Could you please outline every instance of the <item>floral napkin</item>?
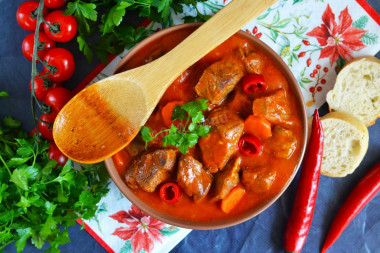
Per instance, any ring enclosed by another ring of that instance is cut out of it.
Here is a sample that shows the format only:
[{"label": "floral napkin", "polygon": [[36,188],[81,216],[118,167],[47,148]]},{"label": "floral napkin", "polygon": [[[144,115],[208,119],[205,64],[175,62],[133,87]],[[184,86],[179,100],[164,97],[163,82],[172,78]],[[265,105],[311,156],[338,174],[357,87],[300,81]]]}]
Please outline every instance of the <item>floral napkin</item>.
[{"label": "floral napkin", "polygon": [[[338,1],[316,0],[280,0],[257,18],[243,28],[247,32],[252,34],[262,40],[278,53],[291,69],[301,88],[307,107],[309,116],[317,108],[324,104],[327,91],[331,89],[334,84],[337,73],[347,61],[353,58],[365,55],[375,55],[380,49],[379,37],[380,33],[380,16],[363,0],[342,0]],[[112,181],[108,185],[110,192],[99,202],[99,209],[93,219],[84,221],[86,230],[109,252],[168,252],[191,231],[165,224],[145,214],[129,202],[118,189]],[[230,1],[210,0],[198,5],[198,10],[203,14],[213,15]],[[92,83],[110,75],[117,64],[127,52],[127,51],[116,57],[93,79]],[[173,14],[168,25],[183,24],[185,16],[195,16],[197,12],[193,7],[185,7],[185,13],[179,16]],[[156,25],[154,29],[163,28]]]}]

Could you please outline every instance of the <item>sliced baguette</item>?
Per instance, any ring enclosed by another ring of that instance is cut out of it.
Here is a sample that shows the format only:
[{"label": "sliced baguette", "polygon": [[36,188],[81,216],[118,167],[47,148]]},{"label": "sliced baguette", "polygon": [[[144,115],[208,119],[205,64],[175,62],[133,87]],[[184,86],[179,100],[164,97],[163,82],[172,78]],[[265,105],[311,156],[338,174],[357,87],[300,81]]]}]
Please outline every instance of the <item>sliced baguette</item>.
[{"label": "sliced baguette", "polygon": [[353,114],[363,121],[366,126],[374,124],[377,118],[380,117],[380,60],[372,56],[364,56],[351,61],[339,72],[333,89],[328,92],[326,99],[330,109],[330,111],[341,111],[351,113]]},{"label": "sliced baguette", "polygon": [[343,177],[353,172],[359,165],[363,159],[368,147],[369,137],[367,128],[361,120],[351,114],[342,112],[331,112],[321,118],[324,134],[324,148],[322,165],[321,170],[321,174],[332,177]]}]

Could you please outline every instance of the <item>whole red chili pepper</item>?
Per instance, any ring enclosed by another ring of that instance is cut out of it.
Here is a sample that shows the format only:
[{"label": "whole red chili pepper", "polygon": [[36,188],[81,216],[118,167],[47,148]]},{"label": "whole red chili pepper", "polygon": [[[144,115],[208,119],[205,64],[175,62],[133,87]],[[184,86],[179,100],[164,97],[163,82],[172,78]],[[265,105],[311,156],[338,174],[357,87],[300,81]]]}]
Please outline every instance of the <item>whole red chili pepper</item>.
[{"label": "whole red chili pepper", "polygon": [[264,79],[263,75],[257,74],[249,74],[245,76],[244,76],[242,80],[242,84],[244,92],[248,94],[252,94],[256,92],[261,92],[266,90],[267,89],[267,85]]},{"label": "whole red chili pepper", "polygon": [[340,235],[345,229],[348,225],[356,216],[371,199],[380,191],[380,161],[365,175],[355,187],[350,194],[338,211],[333,221],[329,230],[322,249],[322,253],[326,252],[329,247],[338,239]]},{"label": "whole red chili pepper", "polygon": [[253,135],[245,134],[247,135],[245,135],[239,139],[238,144],[239,151],[244,155],[250,157],[255,157],[261,154],[263,150],[263,145],[259,138]]},{"label": "whole red chili pepper", "polygon": [[298,183],[297,190],[291,213],[285,230],[284,239],[284,247],[286,252],[300,252],[306,240],[307,235],[311,225],[318,188],[323,154],[323,142],[324,138],[322,126],[319,117],[318,111],[315,109],[312,126],[311,135],[306,153],[304,158],[303,165]]}]

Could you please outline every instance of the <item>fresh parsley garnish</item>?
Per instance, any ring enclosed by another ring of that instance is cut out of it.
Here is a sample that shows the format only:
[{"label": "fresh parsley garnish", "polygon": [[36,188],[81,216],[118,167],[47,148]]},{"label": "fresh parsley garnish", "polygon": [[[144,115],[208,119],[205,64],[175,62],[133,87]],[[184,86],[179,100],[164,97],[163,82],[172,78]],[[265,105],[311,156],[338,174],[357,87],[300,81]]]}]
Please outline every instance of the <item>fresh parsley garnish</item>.
[{"label": "fresh parsley garnish", "polygon": [[193,146],[198,143],[199,137],[206,137],[211,130],[210,126],[204,124],[205,119],[203,113],[203,111],[207,110],[208,106],[206,99],[202,99],[186,103],[185,103],[180,106],[177,105],[174,109],[172,113],[172,121],[180,120],[180,126],[176,127],[173,123],[170,129],[163,130],[152,136],[150,127],[144,126],[142,127],[140,132],[144,141],[145,141],[146,147],[149,142],[157,138],[161,133],[167,133],[162,139],[164,146],[171,145],[178,147],[180,152],[184,154],[188,152],[188,148]]},{"label": "fresh parsley garnish", "polygon": [[[194,5],[198,16],[185,18],[186,22],[205,21],[211,16],[200,13],[197,8],[197,3],[207,1],[205,0],[117,0],[73,0],[68,3],[65,11],[65,15],[74,15],[78,23],[78,34],[77,41],[80,49],[90,62],[93,59],[94,53],[106,64],[108,61],[108,54],[120,54],[125,48],[129,49],[148,36],[152,28],[155,23],[161,23],[164,28],[173,24],[171,17],[171,11],[177,14],[183,12],[185,6]],[[152,21],[151,25],[148,28],[140,27],[136,29],[133,25],[126,24],[125,19],[132,13],[138,13],[139,17],[148,19]],[[100,33],[101,38],[95,42],[93,34]]]},{"label": "fresh parsley garnish", "polygon": [[36,136],[31,137],[22,129],[19,121],[6,117],[0,125],[0,245],[0,252],[7,245],[14,242],[18,252],[22,251],[28,239],[31,239],[32,244],[40,250],[47,241],[51,244],[47,252],[59,252],[58,245],[70,242],[67,227],[75,225],[76,219],[80,218],[89,219],[93,217],[97,209],[97,204],[107,191],[105,184],[108,180],[108,175],[103,163],[88,166],[79,170],[73,168],[70,160],[63,166],[56,167],[57,161],[49,160],[47,150],[49,146],[47,141],[38,140]]}]

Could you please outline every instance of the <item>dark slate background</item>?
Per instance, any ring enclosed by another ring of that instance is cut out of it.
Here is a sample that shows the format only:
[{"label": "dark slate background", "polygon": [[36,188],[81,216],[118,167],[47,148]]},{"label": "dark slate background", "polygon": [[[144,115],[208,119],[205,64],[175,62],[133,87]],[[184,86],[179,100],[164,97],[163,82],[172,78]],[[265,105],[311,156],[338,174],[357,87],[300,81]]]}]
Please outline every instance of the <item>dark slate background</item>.
[{"label": "dark slate background", "polygon": [[[297,179],[293,181],[290,187],[276,203],[260,215],[244,223],[230,228],[210,231],[192,231],[172,252],[274,252],[283,252],[283,233],[295,191]],[[0,118],[10,115],[22,121],[26,130],[31,130],[34,126],[32,120],[29,86],[31,63],[24,58],[21,49],[22,40],[30,31],[25,31],[18,26],[15,16],[17,8],[23,1],[19,0],[0,0],[0,89],[9,92],[11,99],[0,99]],[[330,223],[338,209],[352,188],[369,169],[380,160],[380,121],[376,125],[369,127],[370,141],[369,149],[361,165],[353,174],[341,179],[335,179],[321,176],[319,191],[313,222],[303,252],[319,252]],[[330,252],[380,252],[380,195],[377,195],[354,220],[331,249]],[[68,229],[72,242],[60,247],[63,252],[106,252],[85,230],[80,230],[80,225]],[[73,77],[64,86],[71,89],[78,85],[100,62],[96,60],[89,65],[79,50],[75,41],[63,44],[57,43],[58,47],[64,47],[70,50],[75,57],[76,69]],[[379,14],[380,10],[380,0],[367,0]],[[128,22],[138,25],[141,21],[136,15],[128,16]],[[24,252],[41,252],[28,243]],[[5,252],[16,252],[14,245],[10,245],[5,248]],[[322,115],[327,111],[326,104],[321,110]],[[376,54],[379,59],[380,54]]]}]

